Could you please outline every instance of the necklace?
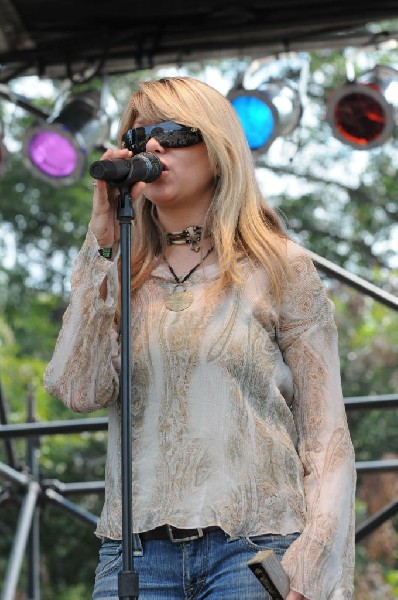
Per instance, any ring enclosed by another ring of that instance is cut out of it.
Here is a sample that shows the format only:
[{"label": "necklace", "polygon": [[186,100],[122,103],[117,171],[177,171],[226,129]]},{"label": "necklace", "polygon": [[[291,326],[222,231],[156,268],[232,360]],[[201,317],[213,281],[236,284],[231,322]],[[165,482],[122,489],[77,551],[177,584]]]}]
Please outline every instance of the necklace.
[{"label": "necklace", "polygon": [[166,296],[165,301],[165,305],[168,310],[176,312],[183,311],[191,305],[193,301],[193,294],[191,290],[186,290],[185,283],[189,278],[205,260],[214,249],[213,245],[199,262],[183,277],[179,278],[172,267],[167,260],[165,256],[162,257],[169,270],[176,282],[173,291]]},{"label": "necklace", "polygon": [[174,244],[178,245],[189,244],[192,251],[199,252],[200,248],[200,244],[202,237],[202,226],[190,226],[180,232],[176,232],[166,233],[167,242],[169,245]]}]

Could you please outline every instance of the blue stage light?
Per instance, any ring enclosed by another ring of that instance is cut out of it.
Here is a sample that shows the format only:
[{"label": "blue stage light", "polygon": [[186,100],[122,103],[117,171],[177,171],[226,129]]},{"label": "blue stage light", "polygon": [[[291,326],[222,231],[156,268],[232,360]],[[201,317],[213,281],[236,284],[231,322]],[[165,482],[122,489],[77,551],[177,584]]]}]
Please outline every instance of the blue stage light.
[{"label": "blue stage light", "polygon": [[254,90],[249,90],[242,87],[231,90],[227,96],[236,111],[244,129],[250,149],[254,151],[259,150],[266,151],[277,137],[289,135],[298,125],[302,114],[302,109],[298,91],[293,83],[282,80],[270,80]]},{"label": "blue stage light", "polygon": [[257,150],[270,145],[275,138],[277,116],[276,111],[272,104],[265,102],[262,95],[259,96],[256,92],[243,91],[234,97],[231,102],[236,111],[244,129],[249,146],[251,150]]}]

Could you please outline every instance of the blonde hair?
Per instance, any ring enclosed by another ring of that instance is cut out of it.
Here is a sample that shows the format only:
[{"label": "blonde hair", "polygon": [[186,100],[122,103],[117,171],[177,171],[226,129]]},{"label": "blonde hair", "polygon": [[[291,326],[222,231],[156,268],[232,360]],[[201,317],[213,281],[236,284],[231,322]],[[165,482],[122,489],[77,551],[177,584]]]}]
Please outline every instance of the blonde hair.
[{"label": "blonde hair", "polygon": [[[203,82],[187,77],[172,77],[140,83],[140,89],[132,94],[121,121],[119,137],[133,126],[138,116],[150,122],[157,123],[168,120],[200,129],[207,148],[210,166],[215,176],[215,191],[206,219],[205,228],[213,237],[220,268],[220,286],[239,284],[241,279],[238,261],[243,255],[261,263],[266,271],[274,297],[279,302],[282,282],[288,272],[285,243],[288,238],[277,214],[263,199],[256,180],[253,158],[239,120],[231,104],[222,94]],[[132,254],[132,290],[139,288],[150,273],[164,249],[164,234],[156,218],[156,209],[148,199],[143,196],[137,201]]]}]

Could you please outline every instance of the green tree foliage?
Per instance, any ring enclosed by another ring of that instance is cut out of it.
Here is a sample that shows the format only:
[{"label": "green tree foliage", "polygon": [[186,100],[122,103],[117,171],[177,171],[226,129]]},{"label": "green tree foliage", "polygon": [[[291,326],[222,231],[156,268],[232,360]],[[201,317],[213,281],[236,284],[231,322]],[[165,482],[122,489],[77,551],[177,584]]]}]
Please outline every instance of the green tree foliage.
[{"label": "green tree foliage", "polygon": [[[287,140],[277,140],[268,153],[255,156],[259,179],[269,202],[285,215],[290,234],[307,248],[393,293],[397,293],[398,281],[396,251],[397,227],[396,178],[398,155],[392,142],[369,152],[361,153],[332,139],[330,126],[324,121],[325,103],[329,91],[345,80],[345,61],[342,52],[320,52],[301,59],[311,61],[302,125]],[[67,188],[53,188],[32,176],[23,165],[19,152],[11,153],[10,168],[0,182],[0,366],[1,382],[7,401],[9,422],[25,422],[27,392],[35,394],[37,419],[44,421],[76,418],[60,402],[48,396],[42,385],[43,370],[51,355],[68,297],[71,266],[85,235],[90,215],[92,183],[86,170],[79,182]],[[334,280],[322,275],[334,301],[339,332],[343,389],[345,397],[396,393],[398,382],[398,325],[396,312]],[[42,511],[42,598],[81,600],[89,598],[99,543],[89,528],[53,506],[46,505]],[[99,480],[103,479],[106,433],[48,436],[40,439],[40,465],[43,477],[65,482]],[[377,460],[387,452],[398,454],[396,411],[372,411],[368,413],[349,413],[349,422],[358,460]],[[358,547],[358,579],[371,581],[370,569],[378,569],[377,576],[389,594],[397,584],[397,557],[383,567],[383,558],[373,563],[367,547]],[[14,507],[4,508],[0,513],[0,572],[4,574],[18,512]],[[139,79],[148,77],[148,72],[110,79],[110,89],[121,108]],[[1,104],[9,135],[18,144],[33,121],[30,115],[16,110],[12,121]],[[228,61],[195,71],[193,75],[206,80],[210,68],[232,82],[232,74],[248,65],[248,60]],[[398,52],[379,49],[365,59],[397,66]],[[77,503],[98,515],[102,499],[95,496],[82,496]],[[369,498],[358,499],[358,519],[367,517]],[[280,66],[281,73],[297,79],[298,73],[287,61]],[[50,113],[52,103],[46,98],[38,98],[34,103]],[[24,441],[18,440],[16,446],[21,462],[25,451]],[[376,598],[361,587],[359,600]],[[5,449],[0,443],[0,460],[6,461]],[[100,156],[98,149],[90,154],[88,162]]]}]

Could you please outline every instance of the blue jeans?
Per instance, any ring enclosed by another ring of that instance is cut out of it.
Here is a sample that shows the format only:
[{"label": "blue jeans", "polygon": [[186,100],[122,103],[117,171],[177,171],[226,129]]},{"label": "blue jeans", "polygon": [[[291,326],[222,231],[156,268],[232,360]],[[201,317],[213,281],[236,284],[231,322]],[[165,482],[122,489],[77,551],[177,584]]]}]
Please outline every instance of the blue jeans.
[{"label": "blue jeans", "polygon": [[[272,547],[280,560],[287,549],[300,534],[296,533],[285,536],[267,534],[248,538],[231,539],[222,530],[207,533],[201,538],[188,542],[174,543],[168,540],[141,541],[138,536],[134,536],[134,569],[139,575],[139,598],[143,600],[202,600],[206,599],[223,600],[269,600],[269,595],[246,564],[258,551]],[[105,539],[100,550],[100,557],[96,572],[93,600],[118,600],[118,573],[122,568],[121,542]]]}]

